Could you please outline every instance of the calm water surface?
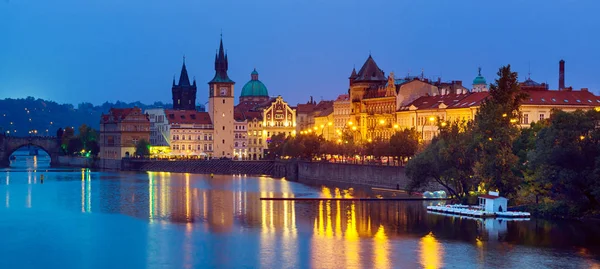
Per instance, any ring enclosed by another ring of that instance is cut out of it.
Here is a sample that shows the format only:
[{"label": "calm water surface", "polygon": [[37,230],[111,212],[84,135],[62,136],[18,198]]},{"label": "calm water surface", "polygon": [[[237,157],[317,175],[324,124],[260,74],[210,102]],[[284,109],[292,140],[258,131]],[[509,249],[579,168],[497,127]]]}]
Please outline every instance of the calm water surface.
[{"label": "calm water surface", "polygon": [[502,222],[467,219],[427,214],[424,202],[302,202],[260,201],[259,197],[360,197],[377,195],[367,191],[329,186],[309,186],[284,180],[250,176],[214,176],[155,172],[145,173],[99,172],[82,169],[49,169],[43,157],[21,157],[9,168],[0,171],[0,268],[313,268],[600,268],[600,231],[597,227],[570,222],[552,222],[540,220]]}]

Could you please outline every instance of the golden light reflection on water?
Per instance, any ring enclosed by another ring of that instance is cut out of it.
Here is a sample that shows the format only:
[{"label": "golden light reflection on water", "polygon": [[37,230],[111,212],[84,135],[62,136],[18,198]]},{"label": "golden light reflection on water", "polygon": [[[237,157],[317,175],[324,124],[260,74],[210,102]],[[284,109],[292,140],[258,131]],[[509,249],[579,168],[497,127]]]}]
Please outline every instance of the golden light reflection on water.
[{"label": "golden light reflection on water", "polygon": [[443,247],[437,240],[432,233],[430,233],[420,239],[420,262],[423,268],[441,268],[443,265],[443,256],[444,254]]},{"label": "golden light reflection on water", "polygon": [[390,268],[391,266],[389,258],[389,244],[387,235],[386,235],[384,226],[380,224],[379,228],[374,236],[374,250],[375,268]]}]

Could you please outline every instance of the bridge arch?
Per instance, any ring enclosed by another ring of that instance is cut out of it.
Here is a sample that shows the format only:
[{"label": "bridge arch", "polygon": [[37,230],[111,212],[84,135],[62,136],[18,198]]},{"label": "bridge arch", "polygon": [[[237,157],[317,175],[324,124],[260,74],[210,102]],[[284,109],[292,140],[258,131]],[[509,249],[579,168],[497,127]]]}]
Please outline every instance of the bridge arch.
[{"label": "bridge arch", "polygon": [[9,159],[12,154],[17,150],[25,146],[35,146],[40,148],[47,152],[50,157],[51,161],[51,166],[58,156],[60,152],[60,143],[56,137],[20,137],[4,136],[0,136],[0,165],[5,167],[9,165]]}]

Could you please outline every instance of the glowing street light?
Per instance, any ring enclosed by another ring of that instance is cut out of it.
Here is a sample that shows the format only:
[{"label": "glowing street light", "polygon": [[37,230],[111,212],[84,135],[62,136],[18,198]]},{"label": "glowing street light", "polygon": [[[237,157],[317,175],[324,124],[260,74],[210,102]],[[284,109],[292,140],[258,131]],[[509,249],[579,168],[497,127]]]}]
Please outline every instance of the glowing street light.
[{"label": "glowing street light", "polygon": [[398,124],[394,124],[393,128],[395,129],[399,129],[399,125]]},{"label": "glowing street light", "polygon": [[353,125],[353,123],[354,122],[350,121],[349,120],[348,125]]},{"label": "glowing street light", "polygon": [[328,126],[332,126],[334,124],[332,122],[328,122],[327,124]]},{"label": "glowing street light", "polygon": [[383,119],[382,118],[379,122],[380,125],[384,125],[385,124],[385,120]]},{"label": "glowing street light", "polygon": [[352,130],[355,131],[357,130],[357,127],[356,126],[352,126]]}]

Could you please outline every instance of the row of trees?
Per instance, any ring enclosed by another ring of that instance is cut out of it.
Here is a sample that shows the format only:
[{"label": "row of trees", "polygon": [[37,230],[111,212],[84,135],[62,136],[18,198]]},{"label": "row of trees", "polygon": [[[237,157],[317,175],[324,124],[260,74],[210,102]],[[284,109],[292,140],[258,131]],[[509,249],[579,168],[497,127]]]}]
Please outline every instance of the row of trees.
[{"label": "row of trees", "polygon": [[307,134],[286,138],[283,134],[272,136],[269,145],[269,150],[270,158],[278,158],[283,156],[311,160],[319,157],[325,159],[335,156],[342,158],[353,158],[358,156],[362,159],[368,156],[378,159],[385,157],[389,157],[397,160],[401,165],[407,159],[415,155],[419,147],[419,136],[416,130],[412,129],[404,129],[406,130],[396,132],[388,141],[384,140],[364,141],[354,141],[352,134],[343,134],[340,142],[328,141],[315,134]]},{"label": "row of trees", "polygon": [[85,124],[82,124],[78,129],[79,133],[75,136],[75,131],[73,127],[61,128],[57,129],[57,138],[61,144],[61,149],[65,155],[76,156],[74,155],[97,156],[100,150],[98,142],[99,137],[98,132]]},{"label": "row of trees", "polygon": [[532,124],[531,128],[522,129],[518,128],[519,107],[526,94],[520,90],[516,73],[511,71],[510,66],[500,68],[498,73],[499,77],[490,88],[490,96],[482,104],[473,122],[453,122],[439,127],[440,133],[425,149],[408,162],[406,172],[411,181],[410,188],[414,190],[424,187],[433,182],[440,184],[452,195],[460,199],[465,199],[473,193],[496,190],[520,204],[538,204],[537,208],[548,214],[578,215],[599,209],[600,189],[600,132],[597,128],[600,124],[600,113],[594,110],[570,113],[559,111],[553,111],[552,116],[548,119]]}]

